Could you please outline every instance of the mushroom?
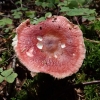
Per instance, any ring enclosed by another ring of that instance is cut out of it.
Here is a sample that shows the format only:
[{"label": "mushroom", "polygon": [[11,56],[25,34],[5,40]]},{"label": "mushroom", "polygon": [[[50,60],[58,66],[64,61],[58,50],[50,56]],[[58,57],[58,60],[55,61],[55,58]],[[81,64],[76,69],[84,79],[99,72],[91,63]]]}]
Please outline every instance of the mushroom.
[{"label": "mushroom", "polygon": [[53,16],[50,18],[46,19],[46,20],[41,22],[36,25],[34,25],[30,24],[30,20],[28,19],[19,25],[16,30],[17,35],[15,37],[12,44],[16,53],[17,56],[22,64],[30,71],[34,73],[38,73],[40,72],[49,74],[56,78],[60,79],[65,77],[70,76],[78,71],[82,64],[85,57],[85,53],[86,51],[84,43],[83,36],[82,32],[78,26],[72,23],[66,18],[62,16]]}]

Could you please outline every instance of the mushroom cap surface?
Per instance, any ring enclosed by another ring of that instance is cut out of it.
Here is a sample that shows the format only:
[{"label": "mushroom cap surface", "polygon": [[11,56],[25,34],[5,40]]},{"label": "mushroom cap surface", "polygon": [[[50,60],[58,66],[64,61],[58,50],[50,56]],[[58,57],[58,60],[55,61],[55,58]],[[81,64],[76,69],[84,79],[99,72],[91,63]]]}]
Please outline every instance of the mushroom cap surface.
[{"label": "mushroom cap surface", "polygon": [[84,43],[83,36],[82,32],[78,26],[73,24],[66,18],[62,16],[53,16],[53,17],[46,19],[47,20],[41,22],[36,25],[34,25],[30,24],[30,20],[28,19],[22,23],[16,28],[16,32],[17,34],[13,40],[12,46],[13,45],[17,56],[22,64],[29,70],[37,73],[41,72],[49,74],[56,78],[64,78],[68,76],[70,76],[78,71],[82,64],[85,57],[85,53],[86,51]]}]

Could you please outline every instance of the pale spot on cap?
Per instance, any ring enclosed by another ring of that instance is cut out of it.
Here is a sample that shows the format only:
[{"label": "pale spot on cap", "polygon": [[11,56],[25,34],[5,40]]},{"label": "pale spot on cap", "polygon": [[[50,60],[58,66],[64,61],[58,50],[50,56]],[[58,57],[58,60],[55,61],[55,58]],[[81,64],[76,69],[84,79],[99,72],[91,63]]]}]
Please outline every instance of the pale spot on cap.
[{"label": "pale spot on cap", "polygon": [[26,52],[27,56],[32,57],[33,57],[33,48],[31,48]]},{"label": "pale spot on cap", "polygon": [[37,40],[42,41],[43,39],[41,36],[37,36]]},{"label": "pale spot on cap", "polygon": [[42,49],[43,48],[43,44],[41,43],[37,43],[37,47],[38,49]]},{"label": "pale spot on cap", "polygon": [[61,45],[61,48],[65,48],[66,46],[63,42]]}]

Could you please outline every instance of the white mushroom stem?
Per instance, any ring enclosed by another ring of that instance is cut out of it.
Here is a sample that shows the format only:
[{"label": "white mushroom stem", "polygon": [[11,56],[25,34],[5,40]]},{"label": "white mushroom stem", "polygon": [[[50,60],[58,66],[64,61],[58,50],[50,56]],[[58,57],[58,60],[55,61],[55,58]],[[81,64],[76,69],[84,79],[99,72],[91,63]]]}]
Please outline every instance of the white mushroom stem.
[{"label": "white mushroom stem", "polygon": [[12,45],[14,48],[17,46],[18,39],[17,35],[11,40],[13,40]]}]

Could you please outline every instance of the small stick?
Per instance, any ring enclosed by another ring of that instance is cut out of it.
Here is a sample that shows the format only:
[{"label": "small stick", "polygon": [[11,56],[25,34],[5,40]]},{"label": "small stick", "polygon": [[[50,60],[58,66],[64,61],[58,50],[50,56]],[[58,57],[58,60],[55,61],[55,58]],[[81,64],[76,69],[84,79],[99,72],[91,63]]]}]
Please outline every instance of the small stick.
[{"label": "small stick", "polygon": [[96,81],[84,82],[83,81],[82,85],[91,85],[96,84],[100,84],[100,80],[94,80]]},{"label": "small stick", "polygon": [[0,51],[0,53],[8,49],[6,48],[1,48]]},{"label": "small stick", "polygon": [[15,70],[16,62],[16,55],[14,55],[13,58],[12,68]]},{"label": "small stick", "polygon": [[95,43],[99,44],[100,42],[100,41],[91,40],[84,37],[84,39],[89,41]]},{"label": "small stick", "polygon": [[79,27],[80,25],[77,17],[75,16],[74,18],[78,25]]},{"label": "small stick", "polygon": [[83,86],[96,84],[100,84],[100,80],[96,80],[94,81],[86,82],[75,84],[74,85],[75,88],[79,87],[83,87]]}]

